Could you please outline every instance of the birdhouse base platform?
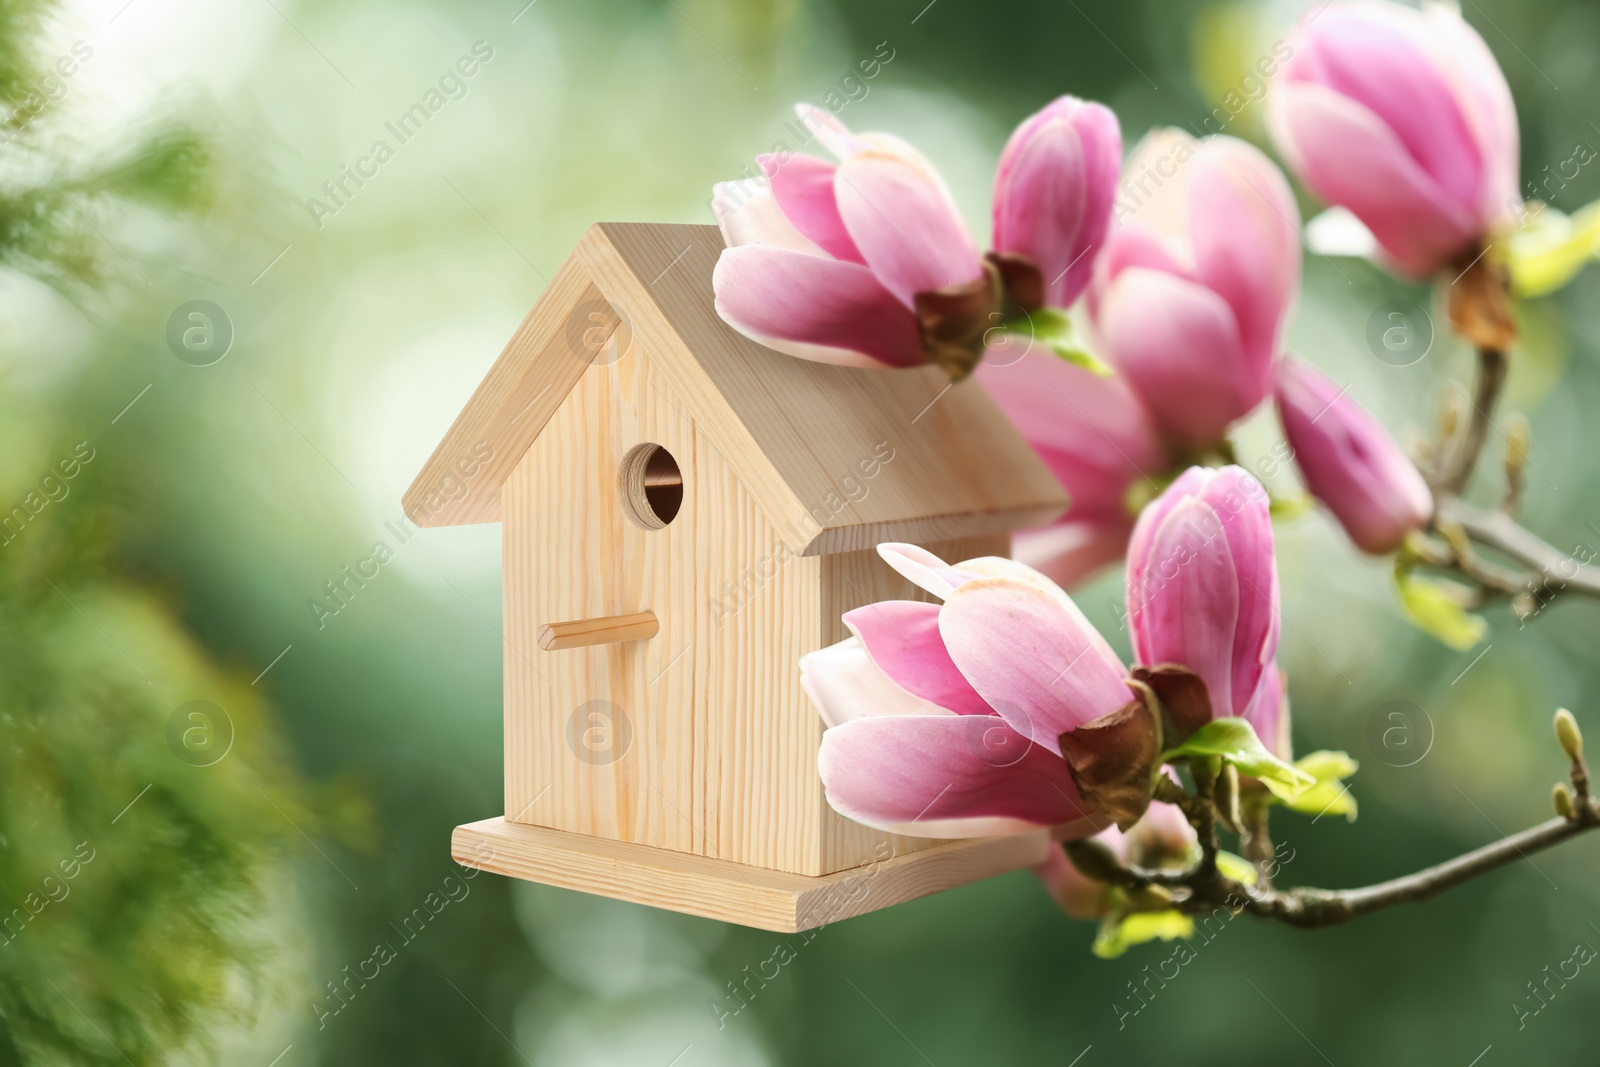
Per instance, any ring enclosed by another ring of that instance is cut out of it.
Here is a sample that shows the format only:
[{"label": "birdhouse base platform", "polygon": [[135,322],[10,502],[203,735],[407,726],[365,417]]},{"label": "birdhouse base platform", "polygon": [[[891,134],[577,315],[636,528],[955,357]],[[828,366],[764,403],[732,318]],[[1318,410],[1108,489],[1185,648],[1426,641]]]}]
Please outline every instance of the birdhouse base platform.
[{"label": "birdhouse base platform", "polygon": [[633,843],[608,840],[495,818],[458,826],[452,836],[452,856],[458,864],[513,877],[777,932],[799,932],[1042,862],[1051,846],[1048,830],[1001,837],[954,841],[823,876],[799,875]]}]

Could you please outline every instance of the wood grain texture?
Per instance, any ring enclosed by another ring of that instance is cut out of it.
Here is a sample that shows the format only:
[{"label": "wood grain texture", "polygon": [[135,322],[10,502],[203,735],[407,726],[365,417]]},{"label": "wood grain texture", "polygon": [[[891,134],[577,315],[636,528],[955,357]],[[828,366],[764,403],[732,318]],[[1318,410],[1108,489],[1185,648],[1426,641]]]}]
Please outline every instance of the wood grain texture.
[{"label": "wood grain texture", "polygon": [[548,623],[539,626],[537,637],[539,648],[550,651],[642,640],[654,637],[659,632],[659,623],[653,612],[649,610],[625,615]]},{"label": "wood grain texture", "polygon": [[912,853],[896,853],[884,838],[867,865],[829,875],[810,877],[621,842],[601,840],[494,818],[457,827],[452,836],[452,857],[463,866],[699,916],[780,932],[799,932],[1043,862],[1050,846],[1045,830],[1004,837],[949,842]]}]

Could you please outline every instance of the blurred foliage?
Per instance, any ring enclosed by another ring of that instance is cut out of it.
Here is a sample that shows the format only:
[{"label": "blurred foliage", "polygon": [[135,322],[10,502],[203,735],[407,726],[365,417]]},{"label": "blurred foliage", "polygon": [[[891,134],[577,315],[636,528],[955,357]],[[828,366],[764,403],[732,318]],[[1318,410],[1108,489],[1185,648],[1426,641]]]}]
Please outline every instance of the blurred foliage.
[{"label": "blurred foliage", "polygon": [[[123,544],[137,476],[98,433],[79,438],[81,408],[97,396],[93,383],[69,377],[44,394],[14,387],[29,377],[14,346],[0,342],[11,385],[0,411],[6,465],[0,483],[7,502],[0,532],[0,783],[0,1064],[160,1064],[248,1021],[281,969],[267,949],[284,916],[264,921],[268,903],[290,903],[281,861],[301,846],[290,820],[315,828],[323,823],[290,772],[260,692],[215,659],[175,616],[166,594],[129,576]],[[113,159],[62,149],[71,139],[38,104],[37,35],[53,16],[52,4],[8,2],[0,6],[0,101],[15,109],[5,125],[6,183],[0,194],[0,264],[71,289],[76,300],[92,302],[93,289],[138,267],[116,258],[93,217],[132,203],[179,213],[204,206],[205,145],[191,130],[161,126]],[[197,698],[220,710],[195,724],[178,710]],[[221,746],[214,759],[185,744]]]}]

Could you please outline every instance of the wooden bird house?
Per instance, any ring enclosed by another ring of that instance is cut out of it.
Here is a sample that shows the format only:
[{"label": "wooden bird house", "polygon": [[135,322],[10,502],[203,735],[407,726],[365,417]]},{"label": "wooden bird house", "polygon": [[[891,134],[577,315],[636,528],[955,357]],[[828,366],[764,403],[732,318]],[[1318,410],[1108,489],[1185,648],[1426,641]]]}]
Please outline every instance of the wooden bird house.
[{"label": "wooden bird house", "polygon": [[847,637],[840,614],[873,601],[921,596],[874,553],[880,541],[914,542],[950,560],[1009,552],[1010,530],[1050,520],[1066,506],[1064,491],[975,381],[952,386],[939,369],[874,370],[822,365],[774,352],[736,333],[715,314],[711,278],[723,242],[714,226],[599,224],[586,231],[404,497],[407,515],[424,527],[500,521],[503,537],[505,814],[456,828],[451,852],[462,865],[771,930],[797,931],[1042,861],[1048,834],[949,842],[885,834],[841,817],[828,806],[815,762],[824,724],[799,684],[799,656]]}]

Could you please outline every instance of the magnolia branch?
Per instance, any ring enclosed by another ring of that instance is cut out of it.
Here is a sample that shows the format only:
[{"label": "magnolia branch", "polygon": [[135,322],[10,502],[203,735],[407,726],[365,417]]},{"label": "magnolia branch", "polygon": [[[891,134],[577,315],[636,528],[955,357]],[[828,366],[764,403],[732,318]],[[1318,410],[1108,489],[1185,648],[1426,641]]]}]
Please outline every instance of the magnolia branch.
[{"label": "magnolia branch", "polygon": [[1329,890],[1307,887],[1275,892],[1225,880],[1221,897],[1197,894],[1183,903],[1182,911],[1206,911],[1221,905],[1229,897],[1246,900],[1243,911],[1305,929],[1339,924],[1397,904],[1420,903],[1478,876],[1527,857],[1600,826],[1600,809],[1587,797],[1571,816],[1555,818],[1421,871],[1370,886],[1344,890]]},{"label": "magnolia branch", "polygon": [[[1422,563],[1454,572],[1476,584],[1485,593],[1513,597],[1521,615],[1536,614],[1537,604],[1531,602],[1545,590],[1560,588],[1600,598],[1600,568],[1558,549],[1521,525],[1515,516],[1522,498],[1524,457],[1518,454],[1526,443],[1510,448],[1506,466],[1507,486],[1500,508],[1486,511],[1468,503],[1460,496],[1473,476],[1493,422],[1493,415],[1506,380],[1508,363],[1504,347],[1479,346],[1478,369],[1470,416],[1459,440],[1441,442],[1439,464],[1429,475],[1437,499],[1431,529],[1444,543],[1434,543],[1423,549]],[[1484,547],[1511,561],[1512,566],[1490,561],[1478,553]]]},{"label": "magnolia branch", "polygon": [[1563,782],[1553,792],[1557,817],[1423,870],[1373,885],[1339,890],[1305,887],[1276,891],[1266,876],[1272,848],[1259,849],[1267,831],[1263,808],[1242,827],[1244,846],[1262,875],[1251,885],[1227,876],[1218,867],[1216,776],[1211,768],[1194,766],[1196,790],[1180,802],[1200,838],[1200,858],[1184,871],[1152,870],[1122,863],[1086,842],[1069,842],[1066,853],[1084,874],[1128,890],[1143,910],[1174,909],[1187,914],[1203,914],[1223,907],[1302,928],[1330,927],[1399,904],[1423,902],[1449,889],[1600,827],[1600,808],[1590,791],[1590,775],[1582,753],[1582,739],[1572,715],[1564,710],[1556,714],[1555,735],[1570,761],[1570,788]]}]

